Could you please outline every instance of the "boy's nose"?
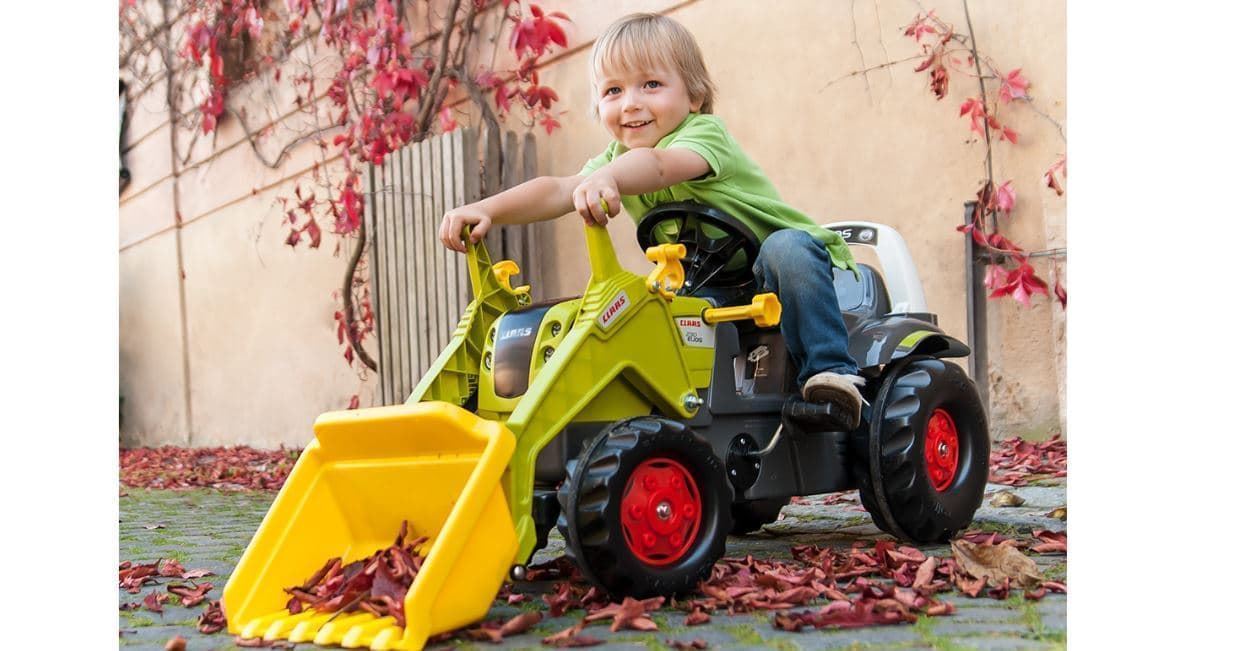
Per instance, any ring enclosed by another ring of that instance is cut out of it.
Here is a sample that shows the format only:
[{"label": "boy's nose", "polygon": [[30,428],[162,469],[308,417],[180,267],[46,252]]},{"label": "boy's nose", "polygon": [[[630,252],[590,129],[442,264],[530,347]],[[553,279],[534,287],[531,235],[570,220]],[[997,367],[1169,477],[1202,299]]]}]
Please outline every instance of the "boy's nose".
[{"label": "boy's nose", "polygon": [[641,104],[636,94],[631,91],[626,93],[623,111],[635,111],[641,108]]}]

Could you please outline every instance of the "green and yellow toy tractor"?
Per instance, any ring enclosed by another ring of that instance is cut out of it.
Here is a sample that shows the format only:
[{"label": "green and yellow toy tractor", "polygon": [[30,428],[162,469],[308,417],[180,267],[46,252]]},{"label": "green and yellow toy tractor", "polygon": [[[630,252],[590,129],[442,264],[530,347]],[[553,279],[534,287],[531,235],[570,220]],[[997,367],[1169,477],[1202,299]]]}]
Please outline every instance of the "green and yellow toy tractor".
[{"label": "green and yellow toy tractor", "polygon": [[[378,649],[421,649],[428,637],[482,619],[505,579],[523,580],[527,563],[557,527],[584,577],[615,597],[665,595],[692,591],[724,553],[726,537],[772,522],[791,497],[857,488],[877,527],[905,541],[944,541],[969,524],[982,499],[988,472],[989,441],[985,416],[975,387],[959,367],[943,359],[968,354],[967,346],[942,333],[928,312],[908,250],[895,230],[870,222],[832,224],[849,243],[876,247],[884,274],[862,263],[859,276],[838,273],[836,285],[857,361],[867,382],[861,426],[854,432],[835,431],[829,406],[800,401],[793,366],[777,326],[782,306],[772,294],[756,295],[750,268],[760,243],[739,221],[715,209],[687,202],[658,206],[641,220],[637,237],[655,266],[646,278],[621,268],[604,227],[586,227],[591,275],[583,297],[532,304],[528,288],[510,285],[518,267],[509,260],[492,264],[480,243],[467,251],[474,295],[448,344],[403,405],[325,413],[314,423],[315,438],[305,449],[224,589],[223,604],[230,631],[238,635]],[[405,520],[411,530],[430,539],[420,551],[426,558],[404,599],[405,624],[365,612],[336,615],[307,610],[291,615],[284,588],[300,585],[330,557],[352,562],[388,546]]]}]

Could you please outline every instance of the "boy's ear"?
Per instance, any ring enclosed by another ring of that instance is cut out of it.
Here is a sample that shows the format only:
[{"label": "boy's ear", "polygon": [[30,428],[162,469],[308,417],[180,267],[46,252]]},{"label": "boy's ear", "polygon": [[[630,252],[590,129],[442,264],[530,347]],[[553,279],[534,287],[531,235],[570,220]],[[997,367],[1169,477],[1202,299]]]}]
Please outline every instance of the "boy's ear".
[{"label": "boy's ear", "polygon": [[695,113],[700,112],[704,102],[704,98],[696,96],[691,96],[690,101],[690,112]]}]

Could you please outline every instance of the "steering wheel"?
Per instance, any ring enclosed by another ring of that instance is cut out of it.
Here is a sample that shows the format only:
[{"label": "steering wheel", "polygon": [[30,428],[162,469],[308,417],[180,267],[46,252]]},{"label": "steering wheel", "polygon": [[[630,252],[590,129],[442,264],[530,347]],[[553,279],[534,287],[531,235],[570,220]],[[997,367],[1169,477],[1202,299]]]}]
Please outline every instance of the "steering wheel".
[{"label": "steering wheel", "polygon": [[721,289],[740,288],[755,282],[752,267],[759,253],[760,244],[755,234],[737,219],[717,209],[691,201],[662,203],[646,213],[637,227],[637,241],[644,250],[654,245],[671,243],[686,245],[686,255],[682,262],[685,273],[685,284],[676,292],[681,295],[689,295],[704,287]]}]

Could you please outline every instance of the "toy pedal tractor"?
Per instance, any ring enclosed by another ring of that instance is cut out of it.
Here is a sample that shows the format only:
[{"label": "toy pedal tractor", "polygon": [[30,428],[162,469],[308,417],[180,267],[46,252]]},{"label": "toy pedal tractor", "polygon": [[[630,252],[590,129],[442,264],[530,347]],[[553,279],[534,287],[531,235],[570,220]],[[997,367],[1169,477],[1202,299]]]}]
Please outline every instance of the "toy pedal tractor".
[{"label": "toy pedal tractor", "polygon": [[[755,295],[751,268],[760,243],[736,218],[689,202],[657,206],[639,224],[638,238],[656,267],[646,278],[621,269],[605,228],[586,227],[591,276],[585,296],[531,305],[527,287],[512,288],[513,262],[491,264],[481,243],[468,247],[474,295],[450,342],[403,405],[322,414],[314,426],[316,438],[305,449],[226,586],[223,603],[231,632],[250,637],[389,649],[419,649],[429,636],[480,620],[506,577],[524,578],[524,566],[557,526],[585,577],[616,597],[664,595],[692,590],[724,553],[726,536],[772,522],[791,496],[857,488],[877,527],[907,541],[943,541],[971,522],[987,481],[989,444],[986,421],[975,387],[959,367],[942,358],[969,354],[966,346],[941,332],[928,312],[910,256],[897,231],[871,223],[834,225],[850,242],[876,246],[890,287],[873,268],[860,264],[861,279],[838,273],[837,290],[850,334],[851,350],[867,379],[862,423],[856,432],[830,431],[830,407],[799,400],[792,364],[777,326],[781,308],[773,295]],[[284,588],[299,585],[330,556],[353,562],[383,548],[406,519],[414,532],[429,537],[422,566],[404,600],[405,623],[364,612],[336,615],[310,611],[289,615]]]}]

